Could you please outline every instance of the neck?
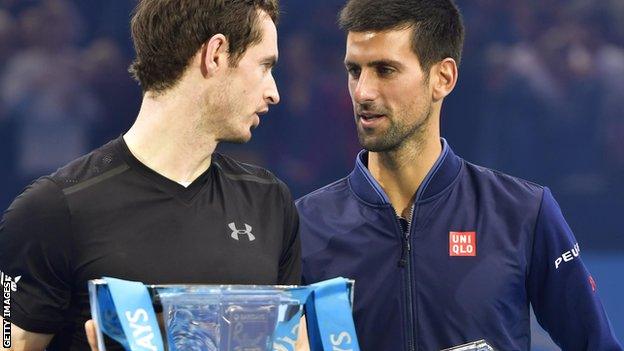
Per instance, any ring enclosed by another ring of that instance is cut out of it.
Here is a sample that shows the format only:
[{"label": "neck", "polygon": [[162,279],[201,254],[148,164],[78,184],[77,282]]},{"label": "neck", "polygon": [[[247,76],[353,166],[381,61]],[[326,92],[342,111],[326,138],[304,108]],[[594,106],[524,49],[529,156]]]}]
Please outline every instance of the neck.
[{"label": "neck", "polygon": [[418,136],[418,140],[408,140],[396,150],[385,152],[369,152],[368,161],[368,168],[372,175],[379,183],[389,198],[396,212],[403,217],[410,219],[411,215],[411,209],[417,191],[424,179],[435,163],[442,151],[439,130],[436,132],[427,132]]},{"label": "neck", "polygon": [[174,91],[170,91],[161,95],[155,95],[148,92],[144,96],[139,114],[134,124],[124,136],[125,141],[132,154],[145,165],[165,177],[177,182],[186,182],[193,181],[209,168],[213,152],[218,144],[214,135],[199,132],[201,123],[201,114],[197,109],[195,104],[181,94]]}]

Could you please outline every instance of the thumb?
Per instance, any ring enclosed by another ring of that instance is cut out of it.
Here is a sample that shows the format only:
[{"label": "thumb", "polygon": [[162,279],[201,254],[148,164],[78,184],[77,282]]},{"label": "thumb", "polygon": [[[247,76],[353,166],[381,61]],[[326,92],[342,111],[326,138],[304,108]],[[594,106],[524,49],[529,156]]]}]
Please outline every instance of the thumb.
[{"label": "thumb", "polygon": [[96,326],[93,320],[88,320],[85,324],[85,330],[87,337],[87,338],[91,351],[98,351],[97,338]]}]

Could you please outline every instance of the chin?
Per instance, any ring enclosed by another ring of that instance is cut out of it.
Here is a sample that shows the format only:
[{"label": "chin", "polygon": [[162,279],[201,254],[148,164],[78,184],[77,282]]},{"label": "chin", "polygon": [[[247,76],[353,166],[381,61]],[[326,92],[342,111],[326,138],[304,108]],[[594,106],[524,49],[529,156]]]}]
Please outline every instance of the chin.
[{"label": "chin", "polygon": [[359,142],[362,148],[370,152],[386,152],[395,150],[399,145],[383,138],[375,137],[363,137],[358,135]]},{"label": "chin", "polygon": [[219,141],[240,144],[246,143],[250,141],[252,137],[252,131],[255,126],[253,125],[240,125],[235,128],[228,128],[227,133],[221,137]]},{"label": "chin", "polygon": [[233,135],[229,137],[222,139],[222,141],[232,143],[238,144],[242,144],[246,143],[250,141],[252,137],[251,131],[246,132],[248,133],[241,133],[237,135]]},{"label": "chin", "polygon": [[242,137],[235,137],[222,140],[225,142],[237,144],[243,144],[248,142],[251,140],[251,136],[244,137],[240,136]]}]

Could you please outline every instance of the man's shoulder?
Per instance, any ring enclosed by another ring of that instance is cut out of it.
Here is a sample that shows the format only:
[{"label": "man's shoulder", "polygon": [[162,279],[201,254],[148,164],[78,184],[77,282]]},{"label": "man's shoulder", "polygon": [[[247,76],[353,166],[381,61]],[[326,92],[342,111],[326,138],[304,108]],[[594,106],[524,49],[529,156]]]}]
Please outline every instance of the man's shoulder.
[{"label": "man's shoulder", "polygon": [[245,181],[268,185],[275,184],[283,184],[280,179],[275,176],[272,172],[262,167],[248,163],[238,161],[226,155],[219,153],[213,153],[213,163],[225,177],[235,181]]},{"label": "man's shoulder", "polygon": [[244,177],[250,180],[257,180],[261,182],[267,182],[276,183],[278,180],[274,174],[268,170],[260,166],[239,161],[227,155],[220,153],[213,153],[213,164],[217,166],[219,170],[227,176],[235,176]]},{"label": "man's shoulder", "polygon": [[49,218],[51,213],[56,213],[56,209],[62,209],[66,208],[65,204],[65,200],[61,190],[57,184],[52,180],[50,176],[44,176],[35,180],[25,188],[21,194],[14,199],[5,212],[5,220],[16,216],[25,215],[29,216],[33,214],[47,214]]},{"label": "man's shoulder", "polygon": [[255,165],[238,161],[228,156],[218,153],[213,153],[213,163],[212,163],[220,177],[228,181],[228,188],[233,188],[245,192],[251,191],[256,194],[278,194],[282,202],[292,204],[292,195],[287,185],[270,171],[262,167]]},{"label": "man's shoulder", "polygon": [[101,178],[110,176],[121,173],[129,168],[118,149],[119,139],[115,139],[72,161],[58,169],[47,177],[55,183],[65,194],[70,193],[86,184]]},{"label": "man's shoulder", "polygon": [[468,181],[472,185],[490,193],[499,195],[502,194],[516,198],[530,198],[540,201],[545,187],[537,183],[490,168],[474,164],[469,162],[465,162],[464,179]]},{"label": "man's shoulder", "polygon": [[51,174],[45,175],[35,180],[25,188],[23,192],[15,199],[8,209],[9,213],[11,209],[25,209],[36,212],[39,209],[48,209],[48,213],[52,208],[66,208],[66,195],[74,189],[102,174],[106,173],[123,163],[114,153],[113,146],[113,141],[91,152],[76,159],[61,167]]},{"label": "man's shoulder", "polygon": [[324,204],[330,203],[334,203],[334,204],[347,196],[350,197],[350,191],[348,177],[344,177],[309,193],[296,200],[295,203],[297,207],[300,211],[304,210],[308,207],[324,206]]}]

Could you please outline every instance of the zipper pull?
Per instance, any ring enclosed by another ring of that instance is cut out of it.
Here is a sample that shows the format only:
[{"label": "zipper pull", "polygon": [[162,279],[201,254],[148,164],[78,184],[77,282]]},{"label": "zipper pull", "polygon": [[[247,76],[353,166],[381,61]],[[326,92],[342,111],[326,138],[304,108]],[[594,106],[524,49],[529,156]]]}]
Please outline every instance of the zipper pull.
[{"label": "zipper pull", "polygon": [[407,261],[409,258],[409,253],[410,249],[409,238],[405,237],[403,241],[401,256],[400,261],[399,259],[398,266],[400,267],[404,267],[407,265]]},{"label": "zipper pull", "polygon": [[408,221],[401,217],[397,216],[398,223],[401,230],[403,234],[402,247],[401,256],[397,266],[404,267],[406,266],[409,255],[410,246],[409,241],[409,225]]}]

